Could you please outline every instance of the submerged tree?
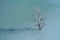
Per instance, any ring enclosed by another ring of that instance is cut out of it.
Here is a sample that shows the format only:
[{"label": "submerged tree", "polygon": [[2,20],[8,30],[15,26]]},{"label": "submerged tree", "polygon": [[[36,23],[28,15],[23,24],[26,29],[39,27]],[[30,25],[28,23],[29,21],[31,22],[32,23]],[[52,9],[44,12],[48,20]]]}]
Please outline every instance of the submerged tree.
[{"label": "submerged tree", "polygon": [[40,31],[45,24],[45,18],[42,16],[39,8],[34,8],[33,10],[34,14],[33,16],[34,18],[33,22],[34,21],[35,21]]}]

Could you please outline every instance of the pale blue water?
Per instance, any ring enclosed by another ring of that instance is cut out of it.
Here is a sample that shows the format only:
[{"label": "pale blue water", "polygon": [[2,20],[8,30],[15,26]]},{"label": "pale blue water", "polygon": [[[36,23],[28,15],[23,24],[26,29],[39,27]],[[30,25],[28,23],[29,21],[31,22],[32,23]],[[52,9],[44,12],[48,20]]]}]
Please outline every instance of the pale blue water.
[{"label": "pale blue water", "polygon": [[[38,31],[35,30],[35,31],[14,31],[14,32],[10,32],[8,31],[6,32],[6,31],[3,32],[3,31],[0,31],[0,40],[40,40],[41,39],[41,40],[60,40],[60,31],[59,30],[60,30],[60,0],[0,0],[0,28],[9,29],[9,28],[13,28],[13,29],[20,29],[20,28],[36,28],[36,26],[35,27],[32,20],[34,19],[32,17],[31,15],[32,15],[33,12],[33,9],[34,7],[40,7],[41,10],[41,12],[43,15],[46,15],[47,19],[46,19],[46,26],[43,28],[42,32],[40,32],[38,33]],[[41,33],[41,36],[40,36],[40,33]],[[34,34],[35,36],[33,36]],[[36,32],[36,35],[35,35]],[[31,33],[31,34],[30,33]],[[29,34],[30,34],[30,35]],[[39,36],[38,36],[39,35]],[[33,36],[33,37],[32,36]],[[26,38],[26,39],[25,39]]]}]

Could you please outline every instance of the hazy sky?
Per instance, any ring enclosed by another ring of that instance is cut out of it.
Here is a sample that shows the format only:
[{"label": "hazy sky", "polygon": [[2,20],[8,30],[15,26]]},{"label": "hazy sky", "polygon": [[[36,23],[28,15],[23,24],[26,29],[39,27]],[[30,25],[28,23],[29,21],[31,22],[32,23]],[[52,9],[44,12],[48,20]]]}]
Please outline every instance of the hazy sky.
[{"label": "hazy sky", "polygon": [[41,13],[42,13],[47,16],[47,20],[45,29],[46,33],[45,31],[46,35],[45,34],[46,38],[45,36],[46,40],[60,40],[60,30],[59,32],[60,28],[60,0],[0,0],[0,28],[7,28],[14,27],[19,28],[23,28],[32,26],[33,22],[32,21],[32,17],[31,16],[33,12],[32,11],[33,8],[36,7],[40,7],[41,9]]},{"label": "hazy sky", "polygon": [[46,13],[48,5],[47,4],[47,0],[46,2],[39,0],[22,0],[24,1],[20,0],[1,0],[0,2],[1,6],[0,4],[0,11],[1,9],[0,14],[0,20],[1,18],[0,23],[0,28],[5,28],[3,27],[8,28],[13,26],[14,27],[19,27],[17,28],[21,27],[19,28],[23,27],[30,26],[33,24],[32,21],[33,20],[31,15],[33,14],[33,8],[36,7],[40,7],[41,8],[41,12],[45,13],[44,12]]}]

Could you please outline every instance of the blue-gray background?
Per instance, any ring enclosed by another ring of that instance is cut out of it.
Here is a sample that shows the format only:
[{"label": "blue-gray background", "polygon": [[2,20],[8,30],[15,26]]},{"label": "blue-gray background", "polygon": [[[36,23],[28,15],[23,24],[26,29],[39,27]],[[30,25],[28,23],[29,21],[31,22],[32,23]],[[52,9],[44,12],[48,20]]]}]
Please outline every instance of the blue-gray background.
[{"label": "blue-gray background", "polygon": [[59,26],[60,22],[59,20],[60,20],[59,16],[60,18],[60,0],[0,0],[0,28],[4,28],[7,29],[12,27],[15,28],[19,29],[20,28],[25,28],[33,26],[32,27],[35,25],[32,25],[33,23],[31,15],[34,13],[32,11],[34,7],[40,7],[41,9],[41,14],[42,12],[44,16],[45,14],[47,18],[46,24],[46,27],[44,28],[45,30],[45,40],[60,40],[60,24]]}]

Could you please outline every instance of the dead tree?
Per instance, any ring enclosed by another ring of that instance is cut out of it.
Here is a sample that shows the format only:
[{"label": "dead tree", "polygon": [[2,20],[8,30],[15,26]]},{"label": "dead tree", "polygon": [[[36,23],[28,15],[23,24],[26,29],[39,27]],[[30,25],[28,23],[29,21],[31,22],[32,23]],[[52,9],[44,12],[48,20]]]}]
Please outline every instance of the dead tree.
[{"label": "dead tree", "polygon": [[41,15],[40,9],[39,8],[35,8],[33,9],[34,13],[33,15],[34,19],[35,23],[36,22],[39,29],[40,31],[45,24],[45,20],[44,22],[45,18]]}]

